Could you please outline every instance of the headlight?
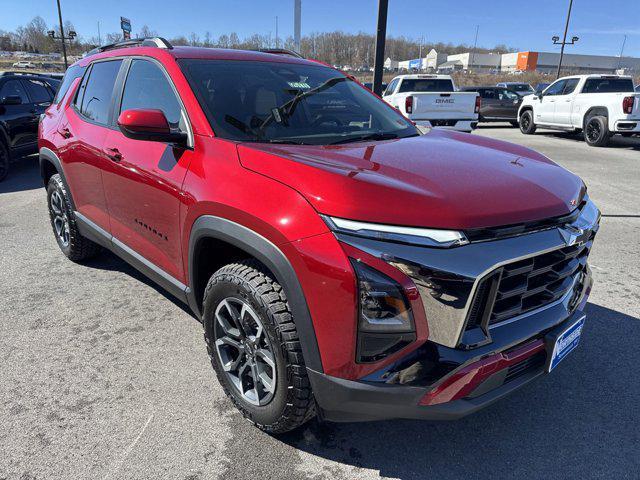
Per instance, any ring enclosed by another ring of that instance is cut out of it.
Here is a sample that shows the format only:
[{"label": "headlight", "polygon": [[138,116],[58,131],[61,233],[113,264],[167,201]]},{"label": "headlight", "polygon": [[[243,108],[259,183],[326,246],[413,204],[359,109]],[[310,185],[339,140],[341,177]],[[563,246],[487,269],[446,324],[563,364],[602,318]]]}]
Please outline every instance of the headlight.
[{"label": "headlight", "polygon": [[358,363],[367,363],[379,361],[410,344],[416,340],[416,336],[413,315],[410,304],[403,291],[401,285],[383,273],[354,259],[350,259],[357,277],[359,302],[358,317],[358,335],[356,359]]},{"label": "headlight", "polygon": [[342,233],[379,240],[431,247],[446,248],[468,244],[468,240],[463,233],[458,231],[412,227],[407,227],[363,222],[327,216],[322,216],[325,222],[332,231]]},{"label": "headlight", "polygon": [[359,323],[359,331],[364,332],[408,332],[413,331],[413,317],[410,305],[404,294],[401,286],[388,276],[360,262],[354,260],[352,263],[357,276],[360,308]]}]

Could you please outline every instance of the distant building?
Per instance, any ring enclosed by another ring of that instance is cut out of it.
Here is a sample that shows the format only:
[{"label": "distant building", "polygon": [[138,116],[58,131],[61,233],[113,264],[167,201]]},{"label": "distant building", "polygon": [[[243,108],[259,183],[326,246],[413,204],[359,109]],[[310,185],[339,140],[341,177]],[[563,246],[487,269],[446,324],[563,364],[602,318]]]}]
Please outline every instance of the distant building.
[{"label": "distant building", "polygon": [[438,53],[434,48],[427,55],[425,61],[424,68],[428,71],[436,71],[440,65],[444,64],[447,60],[447,55],[442,53]]},{"label": "distant building", "polygon": [[385,61],[384,64],[384,69],[393,71],[398,69],[399,67],[398,66],[399,62],[388,57]]},{"label": "distant building", "polygon": [[[564,54],[562,67],[564,71],[579,73],[606,73],[615,74],[617,70],[622,69],[628,72],[640,72],[640,58],[611,56],[584,55],[578,54]],[[506,72],[519,71],[537,71],[543,73],[551,73],[556,72],[560,57],[559,53],[527,51],[502,55],[501,70]]]},{"label": "distant building", "polygon": [[446,63],[455,62],[460,62],[462,65],[462,70],[471,70],[483,72],[488,72],[492,70],[496,70],[500,68],[501,60],[501,55],[493,53],[480,53],[468,52],[463,54],[448,55]]}]

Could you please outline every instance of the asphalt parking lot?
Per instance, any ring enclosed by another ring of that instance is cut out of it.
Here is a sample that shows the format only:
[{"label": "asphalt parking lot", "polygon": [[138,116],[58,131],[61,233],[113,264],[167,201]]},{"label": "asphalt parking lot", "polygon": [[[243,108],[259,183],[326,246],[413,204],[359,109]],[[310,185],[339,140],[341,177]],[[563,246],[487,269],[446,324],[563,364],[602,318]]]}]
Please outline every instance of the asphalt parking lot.
[{"label": "asphalt parking lot", "polygon": [[359,424],[310,424],[299,432],[272,438],[248,424],[234,409],[217,384],[206,355],[201,326],[189,313],[118,258],[106,253],[84,267],[67,261],[60,253],[51,232],[35,157],[20,161],[0,187],[0,479],[241,479],[282,478],[343,479],[384,477],[406,479],[439,478],[637,478],[640,470],[638,399],[640,395],[640,242],[640,139],[617,139],[609,149],[590,148],[579,138],[563,133],[543,133],[527,138],[515,129],[499,126],[479,129],[475,134],[513,141],[535,148],[582,177],[603,214],[602,227],[590,259],[596,283],[587,309],[589,317],[581,345],[557,370],[488,409],[452,424],[400,421]]}]

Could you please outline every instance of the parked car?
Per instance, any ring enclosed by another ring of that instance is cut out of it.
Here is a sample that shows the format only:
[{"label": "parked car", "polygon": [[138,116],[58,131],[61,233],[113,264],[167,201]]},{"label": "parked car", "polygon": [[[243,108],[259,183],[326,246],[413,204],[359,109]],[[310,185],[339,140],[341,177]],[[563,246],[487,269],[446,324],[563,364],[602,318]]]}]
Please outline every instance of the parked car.
[{"label": "parked car", "polygon": [[28,61],[17,61],[19,62],[14,62],[12,65],[13,68],[35,68],[35,66],[32,62]]},{"label": "parked car", "polygon": [[515,92],[503,87],[498,87],[487,86],[483,87],[464,87],[460,91],[477,92],[481,99],[479,115],[479,122],[510,122],[514,127],[518,127],[518,111],[523,98]]},{"label": "parked car", "polygon": [[473,131],[477,126],[480,107],[480,98],[476,92],[458,92],[450,75],[413,74],[396,76],[390,83],[383,94],[383,99],[418,125],[428,127],[438,127],[467,132]]},{"label": "parked car", "polygon": [[635,92],[632,77],[611,75],[578,75],[559,79],[537,95],[526,97],[519,110],[519,122],[522,133],[533,134],[538,127],[580,132],[584,133],[586,143],[591,146],[606,146],[614,134],[628,136],[640,134],[640,93]]},{"label": "parked car", "polygon": [[60,82],[50,78],[6,72],[1,72],[0,77],[0,182],[8,175],[11,161],[25,155],[37,153],[37,133],[39,117],[51,103]]},{"label": "parked car", "polygon": [[314,61],[275,54],[234,50],[174,47],[160,38],[100,48],[70,68],[54,104],[47,111],[40,125],[40,162],[53,232],[63,254],[79,263],[107,249],[119,255],[190,307],[204,327],[206,344],[215,373],[234,405],[259,428],[276,434],[298,427],[316,414],[331,422],[390,418],[455,419],[480,409],[554,368],[578,344],[592,281],[586,261],[601,217],[580,179],[542,155],[518,145],[436,129],[421,135],[410,121],[341,72]]},{"label": "parked car", "polygon": [[507,88],[514,91],[523,97],[528,95],[535,94],[535,89],[531,85],[527,83],[515,82],[501,82],[495,86],[500,87]]},{"label": "parked car", "polygon": [[[363,87],[364,86],[371,91],[373,91],[373,83],[371,82],[367,82],[363,83]],[[385,91],[387,87],[387,83],[382,82],[382,89],[383,93]]]}]

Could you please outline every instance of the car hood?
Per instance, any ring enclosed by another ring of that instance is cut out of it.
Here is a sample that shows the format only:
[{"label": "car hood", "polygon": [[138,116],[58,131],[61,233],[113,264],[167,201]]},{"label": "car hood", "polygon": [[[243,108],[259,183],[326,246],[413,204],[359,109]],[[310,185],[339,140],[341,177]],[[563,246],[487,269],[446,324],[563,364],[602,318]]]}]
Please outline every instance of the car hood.
[{"label": "car hood", "polygon": [[434,129],[422,136],[378,142],[368,142],[331,146],[287,145],[244,143],[238,145],[240,161],[243,166],[287,185],[301,193],[318,212],[332,216],[363,221],[399,225],[459,229],[500,226],[537,220],[570,213],[582,195],[583,183],[578,177],[534,151],[517,145],[469,134]]}]

